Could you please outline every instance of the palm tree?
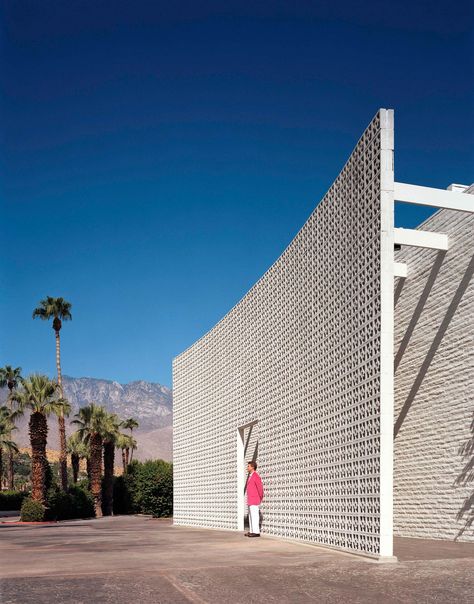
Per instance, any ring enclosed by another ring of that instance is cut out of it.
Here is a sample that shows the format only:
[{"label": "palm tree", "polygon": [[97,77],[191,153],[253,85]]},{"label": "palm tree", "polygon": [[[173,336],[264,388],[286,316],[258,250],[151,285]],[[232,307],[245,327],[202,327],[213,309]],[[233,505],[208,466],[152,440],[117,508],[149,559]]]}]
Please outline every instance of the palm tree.
[{"label": "palm tree", "polygon": [[[129,418],[127,419],[122,421],[120,425],[122,428],[131,430],[130,431],[130,435],[133,439],[133,429],[139,427],[139,423],[133,418]],[[130,462],[132,461],[133,457],[133,450],[136,449],[136,445],[135,447],[131,449],[132,453],[131,455]]]},{"label": "palm tree", "polygon": [[[71,312],[72,305],[61,297],[55,298],[49,296],[40,302],[40,304],[33,312],[33,319],[38,318],[45,320],[53,318],[53,322],[52,326],[56,337],[56,353],[57,381],[60,391],[61,398],[63,395],[60,356],[60,332],[62,325],[62,321],[71,320],[72,318]],[[59,461],[61,486],[64,491],[67,489],[67,461],[66,436],[64,415],[60,414],[58,417],[59,428],[60,454]]]},{"label": "palm tree", "polygon": [[46,487],[45,483],[47,462],[46,449],[48,429],[47,418],[51,413],[64,416],[70,412],[70,405],[66,399],[58,398],[59,389],[57,383],[43,375],[33,374],[23,381],[21,388],[13,393],[12,400],[17,404],[19,413],[23,413],[28,408],[31,412],[29,423],[29,431],[32,453],[32,467],[31,471],[32,491],[32,499],[45,503],[45,491]]},{"label": "palm tree", "polygon": [[103,407],[91,403],[85,407],[81,408],[75,416],[77,419],[71,422],[79,426],[77,431],[80,439],[84,441],[89,447],[90,481],[90,487],[94,502],[94,506],[96,517],[102,517],[102,506],[101,508],[102,496],[101,484],[102,476],[102,452],[104,428],[106,420],[107,413]]},{"label": "palm tree", "polygon": [[[9,392],[10,409],[12,412],[12,403],[10,399],[13,391],[22,380],[21,371],[21,367],[14,368],[9,365],[0,368],[0,387],[8,386]],[[8,458],[8,488],[13,490],[14,486],[14,449],[10,448]]]},{"label": "palm tree", "polygon": [[122,458],[123,469],[123,473],[126,474],[129,463],[129,458],[130,450],[134,451],[137,447],[137,441],[129,435],[124,434],[120,433],[116,440],[116,448],[121,450]]},{"label": "palm tree", "polygon": [[[11,438],[11,433],[15,428],[12,418],[12,411],[7,407],[3,405],[0,409],[0,490],[3,482],[3,449],[12,455],[18,452],[18,448],[15,442]],[[9,488],[13,488],[10,485],[9,483]]]},{"label": "palm tree", "polygon": [[79,472],[80,466],[80,460],[88,457],[89,452],[87,446],[84,441],[80,439],[79,434],[76,432],[70,436],[67,441],[67,451],[71,457],[71,463],[73,474],[73,484],[77,483],[78,479]]},{"label": "palm tree", "polygon": [[103,512],[106,517],[113,514],[113,482],[116,440],[119,435],[119,430],[120,422],[117,416],[114,414],[107,413],[106,420],[104,424],[103,442],[104,456],[104,470],[103,493]]}]

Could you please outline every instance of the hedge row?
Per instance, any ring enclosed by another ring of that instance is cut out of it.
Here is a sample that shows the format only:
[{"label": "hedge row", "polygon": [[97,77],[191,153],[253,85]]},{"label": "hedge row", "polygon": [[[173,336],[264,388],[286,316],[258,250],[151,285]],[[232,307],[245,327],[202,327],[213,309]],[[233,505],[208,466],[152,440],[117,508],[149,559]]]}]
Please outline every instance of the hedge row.
[{"label": "hedge row", "polygon": [[[168,517],[172,515],[173,509],[173,469],[171,464],[162,460],[142,462],[135,461],[129,465],[127,474],[116,478],[114,482],[114,514],[129,514],[138,513],[149,514],[155,517]],[[62,520],[94,517],[93,499],[88,489],[87,481],[83,481],[63,492],[53,481],[48,491],[46,506],[27,498],[21,507],[21,520],[26,521]],[[21,494],[23,499],[25,495]]]},{"label": "hedge row", "polygon": [[67,492],[64,492],[58,488],[50,491],[48,495],[48,508],[46,516],[48,520],[64,520],[80,518],[90,518],[95,516],[93,501],[92,496],[87,488],[87,482],[69,487]]},{"label": "hedge row", "polygon": [[49,490],[47,500],[47,505],[45,506],[38,502],[30,499],[25,499],[21,508],[21,521],[37,522],[48,520],[63,520],[94,517],[94,509],[92,497],[85,484],[78,485],[69,487],[68,492],[63,492],[58,487],[53,487]]},{"label": "hedge row", "polygon": [[11,511],[20,510],[24,499],[30,494],[26,492],[12,491],[0,491],[0,511]]}]

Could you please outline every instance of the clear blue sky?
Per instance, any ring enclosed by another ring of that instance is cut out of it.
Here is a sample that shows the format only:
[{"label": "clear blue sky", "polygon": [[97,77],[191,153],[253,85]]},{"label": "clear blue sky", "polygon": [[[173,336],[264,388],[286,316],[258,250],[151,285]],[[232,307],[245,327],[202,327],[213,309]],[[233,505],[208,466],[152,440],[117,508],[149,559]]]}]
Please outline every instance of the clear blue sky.
[{"label": "clear blue sky", "polygon": [[[2,3],[1,150],[2,237],[1,286],[2,329],[0,362],[54,375],[54,336],[50,325],[30,318],[34,306],[46,295],[63,296],[73,303],[73,322],[65,324],[62,333],[63,370],[66,374],[128,381],[143,379],[171,385],[171,359],[202,335],[234,305],[283,250],[335,178],[365,126],[380,106],[396,109],[396,180],[441,187],[453,182],[470,183],[473,179],[473,41],[468,2],[254,2],[43,2],[10,0]],[[397,212],[397,224],[412,227],[424,218],[427,212],[404,207]]]}]

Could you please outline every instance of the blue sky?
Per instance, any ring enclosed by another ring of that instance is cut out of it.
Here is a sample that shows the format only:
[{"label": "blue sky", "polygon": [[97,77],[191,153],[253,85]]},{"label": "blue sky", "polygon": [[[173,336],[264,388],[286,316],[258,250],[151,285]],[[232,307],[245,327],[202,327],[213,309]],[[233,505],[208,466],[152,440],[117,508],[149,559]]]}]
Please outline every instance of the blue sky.
[{"label": "blue sky", "polygon": [[[2,255],[0,270],[2,331],[0,364],[21,365],[26,373],[39,371],[54,375],[54,336],[50,325],[30,319],[33,308],[46,295],[63,296],[73,303],[73,322],[65,324],[62,334],[63,370],[67,375],[100,377],[125,382],[139,378],[171,385],[171,359],[208,330],[232,307],[280,254],[334,180],[361,133],[380,106],[396,109],[396,180],[444,188],[452,182],[473,182],[473,41],[468,2],[368,2],[357,3],[273,2],[264,3],[56,2],[10,1],[2,3],[1,145]],[[396,218],[398,226],[414,226],[427,216],[427,211],[400,205]]]}]

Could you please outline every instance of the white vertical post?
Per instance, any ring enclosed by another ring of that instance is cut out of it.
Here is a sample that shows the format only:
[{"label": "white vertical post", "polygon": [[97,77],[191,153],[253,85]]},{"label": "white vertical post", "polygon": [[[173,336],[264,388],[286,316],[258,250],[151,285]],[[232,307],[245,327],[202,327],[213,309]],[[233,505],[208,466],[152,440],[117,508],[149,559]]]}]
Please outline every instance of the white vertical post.
[{"label": "white vertical post", "polygon": [[380,560],[393,559],[393,440],[394,384],[393,354],[394,346],[394,319],[393,296],[394,268],[394,169],[393,165],[394,143],[394,111],[382,109],[380,113],[381,125],[381,243],[381,280],[380,284],[381,306],[380,363]]},{"label": "white vertical post", "polygon": [[244,494],[245,482],[244,459],[244,429],[237,429],[237,530],[242,531],[244,530],[244,508],[245,498]]}]

